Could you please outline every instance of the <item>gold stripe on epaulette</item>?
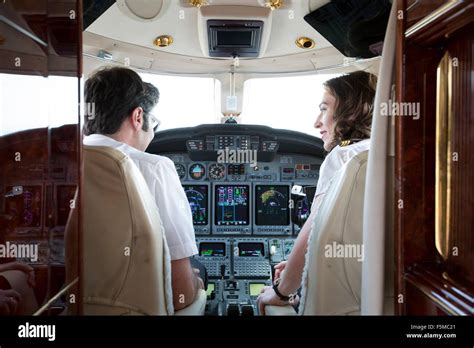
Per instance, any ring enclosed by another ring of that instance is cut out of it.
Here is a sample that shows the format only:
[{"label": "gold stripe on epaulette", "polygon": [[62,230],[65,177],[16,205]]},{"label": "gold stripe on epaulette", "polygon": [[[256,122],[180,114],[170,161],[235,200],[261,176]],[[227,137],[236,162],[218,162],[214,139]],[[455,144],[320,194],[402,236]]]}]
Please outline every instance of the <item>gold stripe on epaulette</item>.
[{"label": "gold stripe on epaulette", "polygon": [[339,146],[343,147],[349,145],[351,142],[351,140],[344,140],[340,142]]}]

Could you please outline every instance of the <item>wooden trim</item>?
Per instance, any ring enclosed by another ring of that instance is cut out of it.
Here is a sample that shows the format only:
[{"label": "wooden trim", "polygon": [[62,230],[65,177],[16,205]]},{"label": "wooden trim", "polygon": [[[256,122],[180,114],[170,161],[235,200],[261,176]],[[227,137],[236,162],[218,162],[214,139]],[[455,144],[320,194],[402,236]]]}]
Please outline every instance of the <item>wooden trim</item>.
[{"label": "wooden trim", "polygon": [[431,45],[437,40],[450,35],[452,33],[474,21],[474,4],[464,0],[451,0],[440,7],[406,30],[405,35],[407,42],[415,42],[422,45]]},{"label": "wooden trim", "polygon": [[83,101],[82,85],[81,81],[83,72],[83,58],[82,54],[83,50],[83,0],[77,0],[76,4],[78,16],[78,36],[77,59],[78,94],[78,125],[77,130],[78,152],[77,150],[78,158],[78,196],[76,204],[78,211],[78,239],[77,251],[78,259],[78,274],[79,276],[77,290],[77,315],[83,315],[83,281],[84,277],[83,266],[83,252],[82,248],[83,242],[82,210],[83,194],[83,157],[82,134],[82,124],[81,105]]},{"label": "wooden trim", "polygon": [[[427,302],[431,302],[448,315],[473,315],[472,302],[474,298],[470,295],[473,291],[455,282],[444,272],[435,265],[424,265],[416,264],[408,270],[404,277],[406,281],[423,294],[427,298]],[[409,314],[416,314],[414,313],[406,313]]]},{"label": "wooden trim", "polygon": [[452,10],[456,7],[463,3],[461,0],[450,0],[445,4],[416,23],[405,31],[405,35],[409,40],[412,36],[416,36],[419,32],[424,30],[434,23],[439,19],[446,15]]},{"label": "wooden trim", "polygon": [[473,207],[474,197],[474,183],[472,179],[474,170],[474,156],[472,150],[474,146],[474,112],[473,103],[474,91],[473,87],[474,65],[474,38],[472,34],[474,27],[474,22],[451,36],[443,46],[451,58],[448,89],[448,114],[451,120],[451,126],[449,130],[449,140],[448,157],[451,164],[449,174],[449,187],[448,192],[450,211],[448,224],[449,238],[446,239],[448,253],[444,263],[447,271],[451,276],[463,284],[474,284],[474,236],[472,227],[474,223]]},{"label": "wooden trim", "polygon": [[76,12],[78,15],[77,33],[78,37],[77,58],[77,77],[81,79],[83,72],[83,54],[82,56],[83,50],[83,0],[77,0],[76,5]]},{"label": "wooden trim", "polygon": [[[468,150],[472,148],[472,90],[471,86],[472,66],[472,32],[474,16],[474,3],[465,1],[451,1],[438,15],[428,14],[431,19],[422,21],[417,30],[411,31],[410,38],[405,38],[406,18],[398,23],[396,59],[396,102],[420,103],[420,120],[414,121],[409,117],[396,117],[395,200],[395,252],[396,256],[395,313],[401,315],[472,315],[473,288],[472,255],[472,213],[469,204],[472,200],[472,168],[473,158]],[[449,253],[443,259],[436,249],[435,233],[436,199],[436,127],[437,73],[440,61],[447,51],[453,59],[452,101],[446,106],[453,116],[452,150],[462,158],[452,169],[450,197],[451,216],[449,220]],[[407,0],[401,0],[398,6],[403,10]],[[403,304],[398,304],[397,295],[403,295]],[[400,199],[404,209],[398,209],[397,204]]]},{"label": "wooden trim", "polygon": [[[394,309],[395,315],[404,315],[404,307],[403,303],[399,303],[398,298],[400,294],[405,297],[403,275],[404,270],[403,249],[403,238],[401,214],[398,213],[398,201],[403,198],[402,186],[395,184],[394,203],[395,212],[394,217],[394,253],[395,257],[394,292]],[[404,15],[402,20],[397,20],[397,33],[395,57],[395,74],[396,96],[396,102],[401,102],[404,98],[404,76],[405,44],[404,35],[406,19]],[[395,182],[399,182],[402,175],[402,158],[399,153],[404,151],[401,149],[403,136],[403,129],[399,121],[395,119]],[[397,13],[400,11],[404,12],[407,5],[406,0],[397,0]]]}]

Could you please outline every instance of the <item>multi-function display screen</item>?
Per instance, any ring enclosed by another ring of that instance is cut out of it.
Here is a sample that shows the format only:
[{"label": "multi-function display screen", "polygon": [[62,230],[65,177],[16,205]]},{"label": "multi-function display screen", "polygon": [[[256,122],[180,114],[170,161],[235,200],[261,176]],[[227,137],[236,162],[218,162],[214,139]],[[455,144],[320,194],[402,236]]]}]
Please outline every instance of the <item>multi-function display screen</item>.
[{"label": "multi-function display screen", "polygon": [[260,243],[238,243],[239,255],[239,256],[248,257],[257,257],[264,256],[265,252],[264,251],[264,244],[259,242]]},{"label": "multi-function display screen", "polygon": [[225,256],[225,243],[218,243],[204,242],[199,244],[199,255],[202,256]]},{"label": "multi-function display screen", "polygon": [[255,202],[256,224],[257,226],[268,225],[282,225],[284,226],[289,225],[290,218],[289,199],[289,186],[283,185],[256,185],[255,190]]},{"label": "multi-function display screen", "polygon": [[215,224],[218,226],[234,226],[249,225],[249,185],[217,185],[215,188]]},{"label": "multi-function display screen", "polygon": [[208,185],[183,185],[192,213],[193,223],[195,225],[208,225]]},{"label": "multi-function display screen", "polygon": [[262,288],[263,288],[267,285],[264,283],[250,283],[249,286],[249,291],[251,296],[258,296],[261,292]]},{"label": "multi-function display screen", "polygon": [[[6,216],[10,216],[12,220],[10,225],[20,228],[28,227],[29,228],[33,227],[37,228],[41,228],[42,204],[43,195],[42,186],[33,186],[23,186],[21,194],[14,195],[10,196],[5,199],[5,210]],[[14,188],[11,186],[6,188],[6,192],[13,192]]]}]

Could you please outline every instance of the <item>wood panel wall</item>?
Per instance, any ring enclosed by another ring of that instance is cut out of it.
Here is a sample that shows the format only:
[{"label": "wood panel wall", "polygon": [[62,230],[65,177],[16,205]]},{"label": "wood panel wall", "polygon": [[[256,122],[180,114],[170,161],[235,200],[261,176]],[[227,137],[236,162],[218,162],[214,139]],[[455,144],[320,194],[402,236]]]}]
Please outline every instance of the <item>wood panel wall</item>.
[{"label": "wood panel wall", "polygon": [[[396,121],[396,152],[395,219],[397,267],[396,288],[396,313],[411,315],[448,314],[455,315],[473,315],[472,308],[474,260],[473,226],[474,190],[474,158],[472,154],[474,138],[474,115],[472,102],[474,91],[473,39],[474,3],[467,1],[444,2],[433,10],[433,2],[419,0],[419,9],[406,12],[407,1],[399,1],[399,8],[406,14],[398,24],[396,80],[398,102],[419,103],[421,114],[418,120],[408,116],[397,116]],[[448,217],[450,252],[447,258],[443,258],[435,244],[436,234],[435,229],[436,213],[436,164],[437,76],[438,66],[446,52],[457,59],[458,65],[452,69],[451,109],[453,129],[449,136],[452,148],[457,154],[458,160],[452,163],[452,174],[450,178],[449,208],[452,213]],[[430,15],[438,9],[437,16]]]}]

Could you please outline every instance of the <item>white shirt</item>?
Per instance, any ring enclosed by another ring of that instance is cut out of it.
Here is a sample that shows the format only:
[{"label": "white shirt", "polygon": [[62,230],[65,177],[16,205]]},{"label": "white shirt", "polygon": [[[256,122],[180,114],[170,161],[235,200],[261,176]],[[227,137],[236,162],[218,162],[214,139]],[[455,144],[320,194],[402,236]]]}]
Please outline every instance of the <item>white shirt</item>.
[{"label": "white shirt", "polygon": [[313,205],[316,204],[316,210],[318,207],[322,200],[323,199],[317,198],[326,193],[336,172],[343,167],[343,165],[356,155],[369,149],[370,145],[370,139],[366,139],[347,146],[342,147],[338,145],[327,155],[320,168],[319,177],[313,202]]},{"label": "white shirt", "polygon": [[124,143],[119,142],[109,137],[98,134],[89,135],[84,137],[83,144],[91,146],[105,146],[117,149],[129,156],[134,162],[141,172],[155,200],[163,225],[171,260],[177,260],[192,256],[198,253],[196,244],[191,210],[185,193],[182,187],[173,162],[169,158],[140,151]]}]

